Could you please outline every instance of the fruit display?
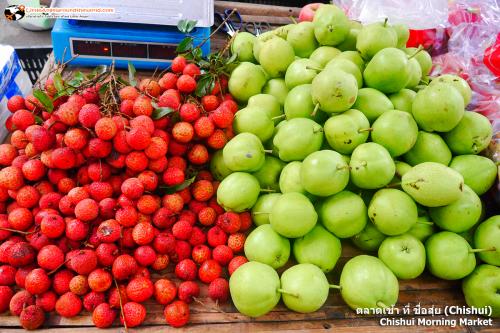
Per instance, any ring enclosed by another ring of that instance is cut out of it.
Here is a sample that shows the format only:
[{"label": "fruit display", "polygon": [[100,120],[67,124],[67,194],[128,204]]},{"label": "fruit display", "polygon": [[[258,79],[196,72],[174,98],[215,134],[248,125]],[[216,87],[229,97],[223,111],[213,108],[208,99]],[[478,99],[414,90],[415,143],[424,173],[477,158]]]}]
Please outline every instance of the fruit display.
[{"label": "fruit display", "polygon": [[[291,310],[303,313],[314,312],[324,304],[330,292],[339,292],[349,307],[374,310],[396,305],[399,289],[398,279],[415,279],[426,270],[439,279],[463,280],[463,292],[468,306],[492,306],[492,317],[499,317],[498,286],[500,282],[499,258],[498,216],[487,215],[481,196],[493,186],[497,177],[497,165],[481,154],[492,140],[492,127],[488,119],[479,113],[464,111],[471,100],[471,88],[463,78],[452,73],[430,78],[432,59],[423,48],[405,48],[410,34],[405,26],[382,22],[363,25],[348,19],[342,10],[335,6],[314,4],[306,7],[301,14],[303,22],[286,25],[258,36],[242,33],[235,36],[231,50],[238,60],[229,78],[228,88],[241,108],[235,115],[234,136],[223,149],[215,153],[211,163],[211,170],[220,183],[217,193],[217,202],[227,210],[238,212],[249,210],[257,227],[250,232],[244,246],[245,255],[251,261],[242,265],[230,278],[229,289],[236,308],[247,316],[258,317],[272,310],[280,300]],[[367,253],[351,258],[341,270],[340,279],[336,282],[328,273],[336,267],[344,244],[349,241]]]}]

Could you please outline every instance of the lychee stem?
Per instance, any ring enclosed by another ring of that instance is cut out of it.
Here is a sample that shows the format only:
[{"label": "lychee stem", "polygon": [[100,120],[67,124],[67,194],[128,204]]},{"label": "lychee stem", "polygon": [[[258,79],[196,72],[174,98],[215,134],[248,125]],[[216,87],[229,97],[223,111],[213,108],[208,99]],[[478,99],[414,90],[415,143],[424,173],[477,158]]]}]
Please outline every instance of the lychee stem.
[{"label": "lychee stem", "polygon": [[277,290],[277,291],[283,294],[292,295],[290,296],[298,297],[298,294],[294,293],[287,292],[287,291],[280,288],[278,289]]},{"label": "lychee stem", "polygon": [[490,248],[474,249],[469,250],[469,253],[488,252],[491,251],[496,251],[496,248],[494,247],[490,247]]},{"label": "lychee stem", "polygon": [[294,17],[293,16],[289,16],[289,18],[293,23],[294,24],[298,24],[298,23]]},{"label": "lychee stem", "polygon": [[350,166],[346,165],[344,166],[338,166],[337,165],[336,170],[345,170],[345,169],[349,170],[351,169]]},{"label": "lychee stem", "polygon": [[386,304],[381,301],[377,301],[376,304],[378,307],[385,308],[389,308]]},{"label": "lychee stem", "polygon": [[416,53],[413,53],[410,57],[409,55],[408,60],[413,58],[414,57],[420,52],[423,50],[423,46],[421,45],[419,45],[419,46],[415,52]]},{"label": "lychee stem", "polygon": [[123,319],[123,323],[125,331],[126,332],[128,332],[128,329],[125,316],[124,315],[123,305],[122,300],[120,289],[118,284],[116,280],[117,279],[113,277],[114,283],[117,290],[118,294],[119,301],[121,314]]},{"label": "lychee stem", "polygon": [[264,150],[265,153],[272,154],[273,152],[273,150]]},{"label": "lychee stem", "polygon": [[386,27],[388,22],[388,18],[386,17],[383,24],[383,27]]},{"label": "lychee stem", "polygon": [[56,272],[67,263],[70,259],[71,258],[67,258],[66,260],[57,267],[51,271],[46,274],[49,275],[50,275]]},{"label": "lychee stem", "polygon": [[319,103],[317,103],[314,108],[313,112],[311,114],[312,117],[314,117],[319,109],[320,106]]},{"label": "lychee stem", "polygon": [[369,132],[373,131],[373,128],[370,127],[370,128],[359,129],[358,132],[359,133],[365,132]]},{"label": "lychee stem", "polygon": [[394,183],[386,185],[386,188],[393,188],[397,187],[401,185],[401,182],[396,182],[398,183]]},{"label": "lychee stem", "polygon": [[277,190],[269,189],[261,189],[260,192],[275,193],[276,191]]},{"label": "lychee stem", "polygon": [[419,221],[416,223],[421,224],[430,225],[434,225],[434,223],[429,221]]},{"label": "lychee stem", "polygon": [[330,284],[329,287],[329,288],[333,289],[337,289],[340,290],[343,288],[339,285]]},{"label": "lychee stem", "polygon": [[324,70],[324,68],[313,66],[306,66],[306,69],[311,70],[320,71]]},{"label": "lychee stem", "polygon": [[29,232],[23,231],[18,230],[9,228],[1,227],[0,226],[0,230],[1,230],[17,233],[25,235],[29,235],[34,233],[34,231]]},{"label": "lychee stem", "polygon": [[286,115],[284,114],[277,116],[271,118],[271,120],[273,120],[282,119],[286,117]]}]

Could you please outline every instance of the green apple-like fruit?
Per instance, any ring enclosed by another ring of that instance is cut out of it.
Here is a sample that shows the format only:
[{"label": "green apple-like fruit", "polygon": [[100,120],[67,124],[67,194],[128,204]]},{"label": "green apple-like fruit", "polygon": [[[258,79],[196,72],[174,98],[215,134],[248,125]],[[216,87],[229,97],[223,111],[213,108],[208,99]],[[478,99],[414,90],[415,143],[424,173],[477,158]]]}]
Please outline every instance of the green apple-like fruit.
[{"label": "green apple-like fruit", "polygon": [[390,236],[399,235],[408,231],[417,221],[418,216],[417,207],[415,203],[409,195],[402,191],[395,189],[381,189],[375,193],[368,207],[368,214],[370,219],[377,229],[383,233]]},{"label": "green apple-like fruit", "polygon": [[355,109],[352,109],[336,115],[332,115],[326,122],[324,126],[325,137],[331,148],[340,153],[345,154],[351,154],[354,149],[361,144],[366,142],[369,135],[370,125],[368,120],[362,112]]},{"label": "green apple-like fruit", "polygon": [[269,216],[270,223],[274,230],[280,234],[288,238],[297,238],[303,236],[313,229],[316,224],[318,216],[312,204],[307,197],[302,194],[295,192],[282,194],[273,207]]},{"label": "green apple-like fruit", "polygon": [[437,77],[431,81],[430,85],[433,85],[439,82],[450,84],[458,90],[462,96],[464,100],[464,106],[468,105],[471,99],[472,94],[471,89],[468,83],[462,78],[456,75],[450,74],[444,74]]},{"label": "green apple-like fruit", "polygon": [[386,48],[393,48],[397,47],[398,41],[398,37],[396,31],[385,22],[381,23],[377,22],[363,26],[359,32],[357,38],[356,49],[360,52],[364,59],[370,59],[378,52]]},{"label": "green apple-like fruit", "polygon": [[373,124],[371,135],[372,141],[383,146],[388,150],[392,157],[397,157],[409,151],[413,147],[417,140],[418,132],[418,127],[411,114],[403,111],[395,110],[383,113]]},{"label": "green apple-like fruit", "polygon": [[416,92],[412,90],[408,89],[401,89],[400,91],[392,94],[388,96],[394,107],[394,108],[398,110],[407,112],[411,114],[413,101],[416,95]]},{"label": "green apple-like fruit", "polygon": [[414,224],[407,233],[415,237],[421,241],[422,242],[423,242],[435,232],[435,230],[434,223],[430,221],[430,219],[426,216],[419,216],[417,220],[417,223]]},{"label": "green apple-like fruit", "polygon": [[278,191],[279,189],[279,177],[282,170],[285,165],[286,164],[276,157],[270,156],[266,156],[265,161],[262,167],[258,171],[253,173],[253,174],[258,180],[262,189],[266,189]]},{"label": "green apple-like fruit", "polygon": [[370,123],[373,123],[380,115],[389,110],[393,110],[394,106],[388,97],[381,92],[375,89],[371,88],[362,88],[358,90],[358,95],[356,101],[352,107],[362,112],[366,116]]},{"label": "green apple-like fruit", "polygon": [[229,169],[235,171],[246,171],[250,172],[259,170],[262,166],[264,164],[265,158],[264,148],[259,138],[255,135],[251,133],[240,133],[231,139],[226,145],[223,150],[223,156],[224,162]]},{"label": "green apple-like fruit", "polygon": [[259,61],[260,50],[261,50],[263,44],[267,41],[274,38],[280,38],[273,32],[275,31],[268,31],[261,34],[256,37],[253,43],[253,55],[257,62]]},{"label": "green apple-like fruit", "polygon": [[487,157],[476,155],[461,155],[453,158],[449,166],[453,169],[457,171],[463,176],[465,184],[467,185],[479,195],[486,193],[493,185],[497,176],[497,167],[493,161]]},{"label": "green apple-like fruit", "polygon": [[382,233],[369,221],[366,224],[364,229],[359,233],[353,236],[351,239],[354,245],[360,249],[366,251],[372,252],[377,251],[379,247],[382,242],[387,236]]},{"label": "green apple-like fruit", "polygon": [[367,222],[367,208],[361,197],[349,191],[343,191],[325,199],[320,206],[319,213],[320,220],[325,227],[336,236],[340,238],[348,238],[356,235],[363,231]]},{"label": "green apple-like fruit", "polygon": [[492,138],[492,127],[488,119],[479,113],[475,112],[466,112],[456,127],[447,133],[444,134],[444,139],[450,148],[452,152],[458,155],[471,154],[477,154],[484,150],[490,143]]},{"label": "green apple-like fruit", "polygon": [[390,307],[396,304],[399,292],[399,286],[397,278],[387,266],[379,259],[373,256],[365,255],[360,255],[351,259],[345,264],[340,277],[341,294],[343,299],[352,309],[365,308],[373,309]]},{"label": "green apple-like fruit", "polygon": [[251,133],[255,135],[263,142],[267,141],[273,135],[274,129],[274,123],[269,116],[265,111],[259,108],[251,107],[247,107],[238,111],[235,115],[233,125],[234,130],[237,134],[246,132]]},{"label": "green apple-like fruit", "polygon": [[293,246],[293,250],[294,256],[299,263],[308,263],[316,265],[325,272],[329,272],[333,269],[341,255],[341,241],[320,225],[316,225],[311,231],[302,237],[295,239]]},{"label": "green apple-like fruit", "polygon": [[412,167],[412,166],[404,162],[400,161],[395,161],[396,171],[395,175],[391,183],[400,183],[401,181],[402,176],[409,171]]},{"label": "green apple-like fruit", "polygon": [[500,266],[500,215],[496,215],[491,217],[485,221],[480,224],[477,228],[474,235],[474,247],[481,249],[494,249],[493,251],[489,251],[479,252],[478,255],[481,260],[491,265]]},{"label": "green apple-like fruit", "polygon": [[[353,75],[340,70],[331,69],[320,72],[312,81],[312,93],[313,103],[318,105],[321,110],[327,113],[342,112],[348,110],[355,103],[358,91],[357,81]],[[333,90],[336,93],[332,93]]]},{"label": "green apple-like fruit", "polygon": [[278,303],[281,297],[279,290],[281,286],[279,276],[273,268],[267,265],[257,262],[247,262],[238,268],[231,276],[229,282],[229,287],[232,301],[240,313],[252,317],[259,317],[271,311]]},{"label": "green apple-like fruit", "polygon": [[260,93],[266,82],[266,75],[260,67],[250,62],[241,62],[233,71],[228,82],[228,89],[232,96],[237,100],[241,102],[246,102],[252,96]]},{"label": "green apple-like fruit", "polygon": [[447,280],[458,280],[470,274],[474,269],[476,265],[476,259],[471,247],[467,241],[462,237],[452,232],[447,231],[443,231],[434,234],[428,238],[425,244],[427,256],[427,266],[430,272],[437,277]]},{"label": "green apple-like fruit", "polygon": [[237,54],[238,61],[243,62],[255,62],[256,60],[253,54],[253,45],[256,38],[253,34],[246,32],[239,32],[235,37],[231,45],[231,51],[233,54]]},{"label": "green apple-like fruit", "polygon": [[303,58],[308,58],[312,53],[318,46],[318,43],[315,38],[314,31],[316,26],[311,22],[305,21],[297,24],[292,27],[289,31],[287,35],[287,40],[292,46],[296,56]]},{"label": "green apple-like fruit", "polygon": [[282,298],[285,306],[291,310],[302,313],[310,313],[318,310],[327,300],[330,286],[324,273],[315,265],[307,263],[302,263],[291,267],[284,271],[281,277],[281,288]]},{"label": "green apple-like fruit", "polygon": [[347,36],[349,32],[349,21],[347,17],[341,9],[334,5],[320,5],[315,14],[313,20],[315,36],[320,45],[334,46],[342,42]]},{"label": "green apple-like fruit", "polygon": [[217,190],[217,202],[226,210],[240,212],[250,209],[254,205],[258,198],[260,191],[259,181],[253,176],[247,173],[240,172],[232,173],[222,180]]},{"label": "green apple-like fruit", "polygon": [[213,175],[215,179],[221,181],[230,174],[233,172],[229,169],[224,162],[223,155],[223,150],[217,150],[212,156],[210,163],[210,171],[212,175]]},{"label": "green apple-like fruit", "polygon": [[285,82],[288,88],[291,89],[297,86],[311,83],[317,74],[317,69],[319,65],[313,61],[309,59],[298,59],[292,62],[286,71],[285,78]]},{"label": "green apple-like fruit", "polygon": [[[281,160],[286,161],[302,160],[307,156],[315,151],[319,150],[323,141],[323,128],[317,123],[312,120],[304,118],[294,118],[287,121],[279,130],[273,139],[273,143],[278,151],[279,157]],[[296,134],[300,132],[300,136]]]},{"label": "green apple-like fruit", "polygon": [[422,71],[419,62],[414,58],[412,58],[408,60],[409,79],[405,86],[405,88],[407,88],[414,89],[420,82],[422,78]]},{"label": "green apple-like fruit", "polygon": [[314,195],[321,196],[330,196],[343,190],[349,181],[349,167],[348,165],[340,154],[331,150],[321,150],[311,154],[304,159],[301,168],[301,182],[306,191]]},{"label": "green apple-like fruit", "polygon": [[311,90],[311,84],[302,84],[304,85],[299,85],[291,89],[285,100],[284,107],[284,112],[286,116],[286,119],[301,118],[308,118],[312,119],[314,118],[313,114],[315,106],[312,99]]},{"label": "green apple-like fruit", "polygon": [[265,94],[269,94],[274,96],[278,101],[281,105],[283,105],[288,94],[288,89],[285,82],[283,78],[273,78],[275,79],[271,79],[265,83],[261,91]]},{"label": "green apple-like fruit", "polygon": [[426,257],[425,248],[421,241],[408,233],[397,236],[387,237],[381,244],[378,250],[378,256],[396,276],[397,278],[404,279],[412,279],[421,275],[425,269]]},{"label": "green apple-like fruit", "polygon": [[391,181],[395,174],[395,165],[388,151],[382,146],[373,142],[369,142],[360,145],[354,149],[349,165],[351,169],[351,181],[358,187],[364,189],[375,189],[380,188],[386,185]]},{"label": "green apple-like fruit", "polygon": [[409,38],[410,33],[408,27],[404,24],[397,24],[392,26],[396,33],[398,38],[397,47],[400,48],[404,48]]},{"label": "green apple-like fruit", "polygon": [[307,193],[302,184],[300,176],[301,172],[302,162],[295,161],[287,164],[282,170],[280,175],[279,182],[280,191],[283,193],[297,192],[306,195]]},{"label": "green apple-like fruit", "polygon": [[311,60],[317,63],[320,67],[324,67],[330,60],[334,58],[341,53],[341,51],[334,47],[328,46],[321,46],[312,52],[312,53],[309,58]]},{"label": "green apple-like fruit", "polygon": [[359,33],[363,26],[360,22],[352,20],[350,20],[349,23],[349,28],[350,26],[349,32],[343,42],[337,45],[337,48],[342,51],[356,51],[356,49],[357,37]]},{"label": "green apple-like fruit", "polygon": [[245,242],[244,249],[245,255],[249,261],[257,261],[268,265],[276,269],[285,265],[289,259],[290,253],[290,243],[288,239],[282,236],[275,231],[273,229],[270,224],[263,224],[252,231],[248,236]]},{"label": "green apple-like fruit", "polygon": [[376,53],[366,67],[363,73],[363,77],[366,85],[369,87],[374,88],[384,93],[394,93],[399,91],[406,86],[410,78],[410,69],[407,56],[404,52],[396,48],[385,48]]},{"label": "green apple-like fruit", "polygon": [[448,205],[440,207],[433,207],[429,208],[429,213],[433,221],[442,229],[458,233],[468,230],[474,226],[479,220],[481,216],[482,206],[479,196],[468,186],[464,184],[463,188],[463,192],[459,199]]},{"label": "green apple-like fruit", "polygon": [[259,61],[261,66],[270,77],[283,77],[288,67],[295,59],[295,55],[293,47],[285,40],[281,38],[272,38],[262,44],[259,54]]},{"label": "green apple-like fruit", "polygon": [[463,280],[462,285],[462,290],[464,294],[467,305],[471,307],[480,308],[491,308],[491,317],[496,318],[500,318],[500,296],[498,292],[500,289],[500,268],[490,265],[484,264],[478,266],[472,273]]},{"label": "green apple-like fruit", "polygon": [[363,72],[365,68],[365,63],[359,52],[355,51],[344,51],[337,55],[337,58],[342,59],[350,60],[351,61],[355,64],[357,65],[361,72]]},{"label": "green apple-like fruit", "polygon": [[459,199],[463,193],[464,181],[462,176],[456,171],[442,164],[433,162],[425,162],[415,166],[405,174],[403,175],[401,184],[404,191],[412,197],[417,202],[428,207],[436,207],[448,205]]},{"label": "green apple-like fruit", "polygon": [[256,108],[260,109],[266,112],[269,118],[274,119],[274,123],[277,124],[281,119],[276,118],[283,114],[282,107],[277,99],[273,95],[267,94],[258,94],[249,98],[248,102],[247,107]]},{"label": "green apple-like fruit", "polygon": [[424,77],[428,75],[429,74],[432,67],[432,59],[428,52],[427,51],[416,48],[405,48],[407,49],[403,49],[409,56],[416,59],[419,63],[421,67],[422,73],[422,77]]},{"label": "green apple-like fruit", "polygon": [[324,69],[325,70],[340,70],[350,74],[354,76],[356,80],[358,87],[362,87],[363,85],[363,79],[362,74],[357,65],[352,62],[352,61],[345,59],[337,58],[335,58],[330,61],[327,64]]},{"label": "green apple-like fruit", "polygon": [[255,204],[251,209],[252,219],[255,225],[259,226],[265,224],[269,224],[269,215],[276,201],[281,195],[281,193],[267,193],[269,194],[264,194],[259,197]]},{"label": "green apple-like fruit", "polygon": [[452,159],[452,154],[448,147],[440,135],[423,131],[419,131],[414,145],[404,156],[404,160],[412,166],[425,162],[433,162],[440,163],[444,165],[448,165]]},{"label": "green apple-like fruit", "polygon": [[428,86],[417,93],[412,106],[412,112],[415,119],[420,128],[426,131],[432,132],[433,131],[446,132],[451,130],[458,125],[464,114],[464,103],[462,95],[451,85],[444,83],[436,83],[436,84]]}]

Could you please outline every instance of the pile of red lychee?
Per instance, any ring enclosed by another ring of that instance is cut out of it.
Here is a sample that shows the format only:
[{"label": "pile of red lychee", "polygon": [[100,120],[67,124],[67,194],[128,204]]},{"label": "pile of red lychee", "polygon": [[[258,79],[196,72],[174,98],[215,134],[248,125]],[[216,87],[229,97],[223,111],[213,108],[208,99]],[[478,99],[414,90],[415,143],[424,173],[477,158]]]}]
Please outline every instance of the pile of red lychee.
[{"label": "pile of red lychee", "polygon": [[[227,78],[219,77],[209,94],[200,98],[194,95],[201,68],[180,56],[173,61],[171,69],[158,80],[143,79],[137,87],[121,86],[116,109],[104,107],[99,89],[104,83],[98,83],[67,96],[53,98],[58,92],[51,77],[45,84],[45,94],[53,99],[53,111],[32,95],[25,98],[16,95],[7,102],[12,114],[5,125],[11,133],[9,142],[0,146],[0,313],[7,311],[19,317],[22,327],[32,330],[42,326],[48,313],[55,312],[60,316],[70,318],[85,310],[89,312],[96,327],[104,328],[120,322],[128,327],[140,326],[146,319],[148,310],[142,303],[151,299],[165,306],[164,315],[167,323],[177,328],[189,322],[189,304],[200,295],[200,282],[208,285],[208,296],[218,303],[229,299],[227,276],[247,260],[242,254],[246,231],[251,225],[251,214],[226,212],[218,205],[215,194],[218,184],[209,172],[207,164],[213,151],[222,148],[232,136],[232,121],[238,106],[226,92]],[[173,112],[158,119],[155,108],[171,108]]]}]

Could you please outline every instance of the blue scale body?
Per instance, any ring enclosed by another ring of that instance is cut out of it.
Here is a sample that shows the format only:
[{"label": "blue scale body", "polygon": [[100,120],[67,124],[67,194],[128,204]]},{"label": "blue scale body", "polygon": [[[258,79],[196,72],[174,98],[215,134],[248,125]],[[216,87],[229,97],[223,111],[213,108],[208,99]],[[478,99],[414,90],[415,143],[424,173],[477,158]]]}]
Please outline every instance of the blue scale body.
[{"label": "blue scale body", "polygon": [[[127,68],[129,60],[137,69],[148,69],[165,68],[169,66],[171,61],[175,55],[174,51],[176,47],[186,36],[173,26],[86,21],[57,19],[52,31],[53,50],[56,61],[65,62],[71,59],[76,53],[80,55],[69,63],[75,66],[87,66],[94,67],[100,65],[110,65],[114,59],[116,68]],[[196,27],[190,34],[193,38],[196,46],[210,35],[210,27]],[[201,48],[204,55],[210,53],[210,40],[206,41]]]}]

